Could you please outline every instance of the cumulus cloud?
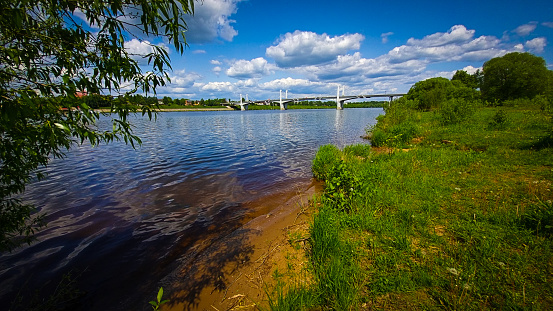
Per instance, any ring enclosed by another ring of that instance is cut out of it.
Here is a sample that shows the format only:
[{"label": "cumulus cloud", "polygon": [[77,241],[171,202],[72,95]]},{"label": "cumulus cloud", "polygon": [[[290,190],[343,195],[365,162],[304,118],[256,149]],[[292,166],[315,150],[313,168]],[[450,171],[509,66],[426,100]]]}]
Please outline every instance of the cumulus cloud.
[{"label": "cumulus cloud", "polygon": [[351,50],[358,50],[360,47],[360,43],[364,40],[364,36],[360,34],[349,34],[332,37],[326,34],[318,34],[311,32],[297,30],[293,33],[288,33],[279,39],[279,43],[266,49],[266,55],[274,59],[277,65],[280,67],[286,68],[310,65],[322,64],[336,59],[338,55],[342,55]]},{"label": "cumulus cloud", "polygon": [[472,66],[467,66],[462,69],[469,74],[475,74],[478,70],[482,70],[482,67],[476,68]]},{"label": "cumulus cloud", "polygon": [[225,93],[232,93],[236,90],[235,89],[234,85],[230,82],[209,82],[209,83],[201,85],[200,89],[202,90],[200,91],[212,92]]},{"label": "cumulus cloud", "polygon": [[534,53],[542,53],[547,43],[547,41],[545,37],[539,37],[525,42],[524,46],[530,51]]},{"label": "cumulus cloud", "polygon": [[272,98],[278,98],[278,90],[288,90],[288,98],[294,98],[310,96],[325,96],[333,94],[336,94],[336,90],[337,84],[335,83],[322,82],[318,81],[313,81],[306,79],[299,79],[288,77],[287,78],[277,79],[267,82],[259,84],[258,89],[276,94]]},{"label": "cumulus cloud", "polygon": [[[501,56],[509,52],[517,50],[512,44],[508,44],[493,36],[486,36],[474,37],[476,31],[467,29],[462,24],[451,27],[447,32],[438,32],[419,39],[411,38],[403,45],[396,47],[385,54],[375,58],[364,58],[359,51],[352,54],[338,55],[333,61],[322,64],[298,67],[290,69],[315,81],[323,81],[343,83],[351,85],[368,85],[377,81],[381,82],[388,79],[400,79],[406,83],[417,82],[416,78],[425,78],[422,76],[427,70],[428,65],[441,62],[478,61],[485,61],[495,57]],[[518,48],[540,50],[546,43],[542,41],[533,39],[527,42],[525,46],[520,45]],[[447,76],[450,72],[442,72],[440,76]]]},{"label": "cumulus cloud", "polygon": [[193,87],[196,81],[197,81],[203,78],[200,74],[192,72],[191,73],[187,73],[184,69],[173,72],[168,76],[171,80],[169,87],[177,87],[186,88],[188,89]]},{"label": "cumulus cloud", "polygon": [[427,63],[419,60],[410,60],[400,63],[392,63],[387,56],[383,56],[373,59],[363,58],[358,51],[352,55],[339,56],[336,62],[321,66],[314,66],[306,67],[304,71],[306,75],[315,80],[332,81],[336,82],[353,84],[364,83],[369,79],[415,74],[423,70]]},{"label": "cumulus cloud", "polygon": [[451,27],[448,32],[444,33],[439,32],[434,34],[425,36],[423,39],[417,39],[411,38],[407,41],[407,45],[411,46],[432,47],[437,47],[454,44],[462,43],[468,41],[474,36],[475,30],[467,30],[465,26],[461,25],[456,25]]},{"label": "cumulus cloud", "polygon": [[530,22],[530,23],[518,26],[514,31],[514,32],[520,36],[527,36],[535,30],[537,25],[537,22]]},{"label": "cumulus cloud", "polygon": [[170,80],[165,86],[158,86],[156,91],[159,97],[168,96],[180,98],[186,97],[191,98],[189,97],[197,92],[197,82],[203,78],[200,74],[193,72],[188,72],[183,69],[168,73]]},{"label": "cumulus cloud", "polygon": [[428,62],[455,61],[479,61],[484,60],[505,54],[507,51],[501,48],[501,40],[493,36],[483,36],[473,39],[475,30],[467,30],[463,25],[455,25],[447,33],[437,33],[426,36],[422,39],[418,39],[410,38],[406,44],[395,48],[388,53],[389,58],[391,63],[401,63],[410,60],[424,60]]},{"label": "cumulus cloud", "polygon": [[237,3],[242,0],[204,0],[195,6],[195,12],[193,16],[190,16],[186,19],[188,30],[185,34],[188,42],[193,43],[205,43],[220,39],[231,41],[239,33],[233,28],[232,24],[236,22],[228,17],[237,12]]},{"label": "cumulus cloud", "polygon": [[267,62],[264,58],[260,57],[250,60],[252,61],[244,60],[238,60],[234,62],[226,72],[226,74],[230,77],[241,79],[258,78],[264,76],[269,75],[273,66]]}]

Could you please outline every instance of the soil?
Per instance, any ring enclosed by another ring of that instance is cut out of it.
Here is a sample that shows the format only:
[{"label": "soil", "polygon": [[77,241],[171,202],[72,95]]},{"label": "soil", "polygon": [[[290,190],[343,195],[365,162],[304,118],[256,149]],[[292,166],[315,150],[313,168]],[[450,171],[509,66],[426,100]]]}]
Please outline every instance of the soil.
[{"label": "soil", "polygon": [[273,294],[277,279],[289,282],[300,274],[306,267],[305,253],[310,216],[309,200],[321,189],[321,184],[313,182],[304,189],[300,189],[294,192],[266,197],[258,202],[251,202],[252,208],[271,211],[253,219],[228,236],[215,242],[199,255],[190,266],[185,267],[170,279],[165,281],[164,287],[169,296],[163,296],[171,301],[162,306],[161,310],[257,310],[268,307],[268,297]]}]

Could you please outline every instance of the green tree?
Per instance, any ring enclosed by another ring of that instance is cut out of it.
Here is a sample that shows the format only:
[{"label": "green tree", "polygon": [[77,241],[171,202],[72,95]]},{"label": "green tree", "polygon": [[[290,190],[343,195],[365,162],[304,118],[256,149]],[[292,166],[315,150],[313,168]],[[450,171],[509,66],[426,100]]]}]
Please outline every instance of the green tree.
[{"label": "green tree", "polygon": [[481,88],[483,99],[490,101],[498,100],[501,101],[520,98],[532,98],[545,92],[548,87],[548,77],[550,74],[544,59],[529,53],[521,53],[516,52],[507,54],[501,57],[494,58],[484,63],[483,68],[483,76]]},{"label": "green tree", "polygon": [[163,98],[163,104],[168,105],[172,104],[173,103],[174,103],[173,99],[170,97],[166,96],[164,97]]},{"label": "green tree", "polygon": [[[152,117],[155,105],[129,105],[130,96],[123,96],[123,87],[132,89],[126,95],[139,91],[146,93],[155,93],[156,87],[163,85],[169,80],[166,70],[171,68],[167,48],[150,44],[151,52],[145,55],[134,55],[129,52],[126,42],[132,39],[164,37],[181,54],[186,46],[184,35],[186,29],[185,16],[194,12],[194,0],[169,0],[151,1],[129,0],[122,1],[88,0],[0,0],[0,105],[0,251],[12,249],[22,243],[31,243],[33,232],[42,224],[40,216],[36,216],[34,207],[23,203],[17,196],[24,191],[26,183],[35,177],[44,178],[37,170],[40,166],[46,166],[51,157],[63,157],[65,152],[74,142],[95,144],[121,139],[133,146],[141,141],[133,132],[127,116],[135,111]],[[117,95],[110,103],[113,126],[111,130],[98,131],[93,124],[101,115],[83,101],[76,101],[76,93]],[[147,63],[148,70],[144,71],[138,62]],[[150,42],[143,39],[142,44]]]},{"label": "green tree", "polygon": [[86,105],[90,108],[95,109],[103,107],[108,107],[110,106],[110,102],[109,97],[101,95],[96,94],[92,94],[84,97],[82,99]]},{"label": "green tree", "polygon": [[476,75],[471,75],[466,72],[466,71],[462,70],[458,70],[453,76],[451,80],[452,81],[458,81],[462,82],[465,86],[472,88],[478,88],[478,80]]}]

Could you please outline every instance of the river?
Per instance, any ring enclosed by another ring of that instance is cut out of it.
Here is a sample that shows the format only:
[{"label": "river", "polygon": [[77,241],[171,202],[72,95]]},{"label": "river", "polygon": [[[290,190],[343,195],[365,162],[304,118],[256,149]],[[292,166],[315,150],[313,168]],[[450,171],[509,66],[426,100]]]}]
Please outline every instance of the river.
[{"label": "river", "polygon": [[[0,257],[0,306],[9,306],[16,297],[29,302],[32,293],[40,289],[42,296],[47,296],[57,289],[63,275],[72,275],[72,289],[79,289],[78,308],[84,310],[148,309],[147,301],[154,297],[159,281],[183,262],[183,258],[193,259],[202,248],[197,245],[207,245],[238,228],[251,218],[270,211],[250,209],[247,202],[300,188],[311,181],[311,162],[319,146],[326,144],[344,145],[367,142],[360,138],[368,124],[376,123],[375,118],[384,112],[378,108],[326,110],[175,112],[161,112],[154,123],[141,115],[131,118],[135,132],[144,143],[135,149],[121,142],[93,147],[86,145],[73,147],[64,159],[54,159],[44,171],[49,175],[46,179],[29,185],[23,198],[38,207],[46,215],[47,227],[36,233],[37,241]],[[110,128],[108,118],[98,121],[98,128]]]}]

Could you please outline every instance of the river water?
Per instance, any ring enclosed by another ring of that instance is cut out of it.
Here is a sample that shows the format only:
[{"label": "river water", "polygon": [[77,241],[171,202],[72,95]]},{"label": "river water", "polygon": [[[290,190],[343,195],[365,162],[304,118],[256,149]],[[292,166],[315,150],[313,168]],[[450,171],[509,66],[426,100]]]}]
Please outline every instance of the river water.
[{"label": "river water", "polygon": [[[183,262],[183,258],[193,259],[205,246],[238,228],[250,218],[270,211],[251,210],[247,203],[267,196],[298,189],[311,182],[311,162],[319,146],[326,144],[344,145],[367,142],[360,138],[367,126],[376,122],[375,118],[383,113],[382,109],[369,108],[365,109],[325,110],[173,112],[160,113],[155,123],[142,116],[133,117],[134,131],[144,143],[136,149],[119,142],[93,147],[86,145],[73,147],[64,159],[54,159],[44,171],[49,175],[45,180],[31,184],[24,195],[25,200],[34,204],[46,215],[47,227],[36,234],[38,241],[0,257],[0,305],[9,307],[14,299],[20,298],[27,302],[37,289],[44,297],[55,291],[63,275],[70,274],[75,281],[71,288],[78,289],[78,309],[95,310],[148,309],[147,301],[154,297],[159,281]],[[98,128],[109,128],[109,120],[100,119]]]}]

